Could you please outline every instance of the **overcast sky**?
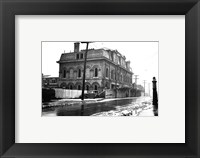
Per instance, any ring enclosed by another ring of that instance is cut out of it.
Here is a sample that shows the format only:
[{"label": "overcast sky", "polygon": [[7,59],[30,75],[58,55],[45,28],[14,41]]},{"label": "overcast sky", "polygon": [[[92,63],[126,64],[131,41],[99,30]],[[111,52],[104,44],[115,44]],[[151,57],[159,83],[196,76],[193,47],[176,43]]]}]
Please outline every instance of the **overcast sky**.
[{"label": "overcast sky", "polygon": [[[155,76],[158,80],[158,51],[159,43],[157,42],[95,42],[89,44],[89,48],[95,48],[93,49],[103,48],[107,48],[115,50],[117,49],[121,54],[126,56],[126,61],[130,60],[131,62],[131,67],[133,71],[134,75],[139,75],[137,83],[143,85],[143,80],[147,80],[147,83],[152,83],[152,78]],[[74,42],[42,42],[42,73],[45,75],[49,75],[53,77],[58,77],[59,73],[59,64],[55,62],[60,59],[61,54],[65,52],[73,52],[74,50]],[[80,49],[86,49],[86,44],[80,44]],[[134,79],[133,82],[135,81]]]}]

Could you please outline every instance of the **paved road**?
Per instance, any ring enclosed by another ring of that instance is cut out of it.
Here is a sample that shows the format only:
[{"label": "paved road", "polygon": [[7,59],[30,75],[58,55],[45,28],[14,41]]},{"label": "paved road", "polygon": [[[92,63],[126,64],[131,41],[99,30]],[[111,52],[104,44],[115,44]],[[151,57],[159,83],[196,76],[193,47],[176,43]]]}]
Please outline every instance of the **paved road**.
[{"label": "paved road", "polygon": [[109,111],[111,110],[115,110],[117,106],[118,107],[124,107],[132,105],[138,102],[140,102],[144,100],[144,98],[128,98],[130,99],[114,100],[106,102],[89,103],[89,104],[84,105],[84,107],[79,104],[77,104],[69,106],[59,107],[55,107],[47,109],[43,109],[43,116],[89,116],[96,113]]}]

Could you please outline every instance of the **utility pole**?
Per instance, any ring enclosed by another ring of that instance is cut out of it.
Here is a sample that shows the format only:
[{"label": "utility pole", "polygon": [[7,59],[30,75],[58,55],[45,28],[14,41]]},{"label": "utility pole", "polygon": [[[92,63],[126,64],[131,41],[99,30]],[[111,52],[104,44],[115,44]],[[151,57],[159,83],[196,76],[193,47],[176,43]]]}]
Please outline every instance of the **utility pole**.
[{"label": "utility pole", "polygon": [[85,105],[84,101],[84,97],[85,83],[85,77],[86,69],[87,55],[89,43],[92,43],[90,42],[80,42],[82,43],[86,43],[86,49],[84,61],[84,66],[83,79],[82,92],[81,101],[82,99],[81,113],[81,117],[83,115],[84,111],[84,105]]},{"label": "utility pole", "polygon": [[150,83],[148,83],[149,95],[150,97]]},{"label": "utility pole", "polygon": [[140,75],[133,75],[135,76],[134,80],[135,78],[135,94],[136,92],[135,97],[137,97],[137,79],[139,79],[138,76]]},{"label": "utility pole", "polygon": [[145,86],[146,80],[143,80],[144,84],[144,97],[145,95]]},{"label": "utility pole", "polygon": [[86,49],[84,61],[84,69],[83,76],[83,80],[82,93],[81,100],[84,100],[84,96],[85,84],[85,79],[86,67],[87,55],[89,43],[92,43],[90,42],[80,42],[82,43],[86,43]]},{"label": "utility pole", "polygon": [[135,76],[134,80],[135,78],[135,84],[137,88],[137,79],[139,79],[138,76],[140,75],[133,75]]}]

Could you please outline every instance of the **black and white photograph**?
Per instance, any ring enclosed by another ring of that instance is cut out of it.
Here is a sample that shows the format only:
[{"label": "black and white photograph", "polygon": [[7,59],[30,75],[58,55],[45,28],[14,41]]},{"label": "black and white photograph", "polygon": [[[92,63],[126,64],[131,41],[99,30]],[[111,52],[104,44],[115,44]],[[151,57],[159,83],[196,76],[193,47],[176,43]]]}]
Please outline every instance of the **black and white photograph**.
[{"label": "black and white photograph", "polygon": [[42,82],[41,88],[42,92],[41,108],[42,108],[42,117],[51,116],[86,116],[121,117],[125,116],[134,117],[154,117],[159,116],[159,80],[158,76],[159,64],[159,41],[42,41],[41,46],[42,66],[41,70]]}]

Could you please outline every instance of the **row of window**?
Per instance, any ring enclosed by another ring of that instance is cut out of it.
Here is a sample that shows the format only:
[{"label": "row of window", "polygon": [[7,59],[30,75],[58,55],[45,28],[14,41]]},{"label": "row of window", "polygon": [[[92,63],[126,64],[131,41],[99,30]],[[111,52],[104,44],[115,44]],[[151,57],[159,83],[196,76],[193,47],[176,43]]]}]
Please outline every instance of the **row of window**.
[{"label": "row of window", "polygon": [[[63,70],[63,74],[62,77],[64,78],[68,78],[72,79],[77,77],[80,78],[83,76],[82,70],[80,69],[79,68],[77,72],[72,69],[71,68],[68,74],[66,70]],[[94,70],[94,74],[92,73],[90,73],[90,69],[87,68],[86,71],[86,78],[94,77],[98,77],[98,68],[95,68]]]},{"label": "row of window", "polygon": [[83,59],[84,58],[83,53],[78,53],[80,54],[76,54],[76,59]]},{"label": "row of window", "polygon": [[[85,88],[85,90],[90,91],[88,90],[92,90],[91,89],[89,85],[86,85]],[[93,91],[94,90],[98,90],[98,85],[94,85]],[[80,85],[78,85],[77,89],[80,90],[82,90],[82,86]],[[73,88],[71,85],[70,89]]]},{"label": "row of window", "polygon": [[[77,78],[81,78],[83,75],[83,73],[81,69],[78,69],[78,71],[75,71],[72,69],[71,68],[68,74],[66,70],[63,70],[63,72],[62,77],[64,78],[68,78],[73,79],[79,77]],[[131,77],[125,76],[124,78],[122,74],[118,75],[120,74],[115,74],[115,72],[113,69],[111,72],[111,79],[114,80],[119,80],[120,82],[124,82],[122,81],[126,82],[131,83],[132,81]],[[98,77],[99,75],[99,71],[97,67],[96,69],[95,67],[94,72],[90,72],[90,70],[88,67],[86,70],[86,78],[94,77]],[[106,68],[106,77],[109,78],[109,70],[110,69]]]},{"label": "row of window", "polygon": [[[122,82],[124,81],[125,82],[131,83],[132,82],[131,77],[129,77],[125,76],[123,81],[123,75],[122,74],[118,75],[120,74],[115,74],[115,71],[113,70],[111,70],[111,79],[116,80],[118,80]],[[110,69],[106,68],[106,77],[109,78],[109,70]]]},{"label": "row of window", "polygon": [[[69,85],[69,87],[65,87],[67,86],[65,84],[61,84],[60,88],[61,86],[61,88],[65,88],[73,90],[73,89],[82,90],[82,85],[79,85],[75,87],[74,85]],[[85,86],[85,90],[88,90],[86,91],[91,90],[98,90],[98,88],[99,86],[95,84],[93,87],[92,87],[88,85]]]},{"label": "row of window", "polygon": [[126,68],[128,67],[126,67],[126,63],[125,60],[121,57],[117,57],[119,56],[115,54],[114,56],[114,52],[110,52],[110,60],[114,62],[117,61],[118,64]]}]

